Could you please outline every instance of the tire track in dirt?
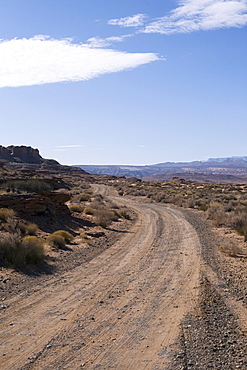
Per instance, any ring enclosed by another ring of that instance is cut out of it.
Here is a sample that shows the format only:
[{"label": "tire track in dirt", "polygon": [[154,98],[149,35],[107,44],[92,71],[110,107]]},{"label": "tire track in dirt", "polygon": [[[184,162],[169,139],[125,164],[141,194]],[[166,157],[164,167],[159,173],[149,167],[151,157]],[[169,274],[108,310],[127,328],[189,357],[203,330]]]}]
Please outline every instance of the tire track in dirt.
[{"label": "tire track in dirt", "polygon": [[244,282],[246,270],[245,260],[240,261],[234,260],[230,257],[225,257],[218,252],[218,246],[227,242],[226,237],[218,236],[218,231],[212,231],[209,225],[201,215],[193,211],[184,210],[182,211],[186,218],[196,229],[200,239],[202,251],[201,254],[202,259],[201,270],[200,289],[197,307],[186,316],[181,324],[181,330],[179,340],[179,350],[174,355],[168,370],[180,370],[191,369],[204,370],[205,368],[224,369],[230,370],[237,369],[247,369],[247,363],[246,330],[247,326],[246,322],[247,312],[244,300],[246,289]]},{"label": "tire track in dirt", "polygon": [[[169,356],[179,332],[179,325],[185,315],[195,306],[198,294],[200,262],[200,243],[196,232],[180,211],[153,204],[140,204],[124,198],[112,197],[115,202],[133,208],[138,215],[138,222],[118,242],[88,263],[62,275],[59,279],[55,278],[43,289],[28,297],[15,297],[8,301],[9,308],[3,312],[1,319],[1,343],[2,369],[64,369],[79,368],[83,363],[86,369],[164,369],[167,365]],[[106,189],[98,185],[98,190]]]}]

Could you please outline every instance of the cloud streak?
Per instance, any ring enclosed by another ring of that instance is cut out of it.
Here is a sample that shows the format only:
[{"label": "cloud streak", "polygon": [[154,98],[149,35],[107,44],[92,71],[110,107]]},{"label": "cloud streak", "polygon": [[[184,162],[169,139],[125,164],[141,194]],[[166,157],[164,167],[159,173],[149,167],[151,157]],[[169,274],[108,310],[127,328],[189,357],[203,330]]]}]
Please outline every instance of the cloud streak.
[{"label": "cloud streak", "polygon": [[36,36],[29,39],[0,40],[0,87],[12,87],[27,86],[69,81],[80,81],[89,80],[101,75],[135,68],[142,65],[158,60],[157,54],[151,53],[133,53],[121,52],[110,49],[101,49],[93,47],[87,44],[75,44],[69,39],[56,40],[46,36]]},{"label": "cloud streak", "polygon": [[117,36],[113,36],[105,38],[102,38],[98,36],[90,38],[87,41],[87,45],[91,47],[96,48],[107,47],[113,43],[118,42],[123,42],[125,38],[131,37],[135,35],[133,34],[126,34],[128,35]]},{"label": "cloud streak", "polygon": [[111,25],[117,25],[123,27],[135,27],[142,26],[144,23],[146,19],[146,15],[142,14],[136,14],[136,15],[128,17],[126,17],[118,19],[112,19],[108,21],[108,24]]},{"label": "cloud streak", "polygon": [[169,15],[160,18],[147,25],[141,32],[148,33],[172,34],[175,33],[187,33],[202,30],[206,31],[223,28],[242,27],[247,24],[247,0],[179,0],[179,6],[172,11]]},{"label": "cloud streak", "polygon": [[118,25],[122,27],[139,26],[139,30],[138,33],[155,33],[164,34],[187,33],[203,30],[204,31],[226,28],[237,27],[244,27],[247,23],[247,0],[178,0],[178,7],[174,9],[168,14],[162,17],[149,21],[147,16],[143,14],[138,14],[134,16],[125,18],[115,19],[108,21],[108,24],[113,25]]}]

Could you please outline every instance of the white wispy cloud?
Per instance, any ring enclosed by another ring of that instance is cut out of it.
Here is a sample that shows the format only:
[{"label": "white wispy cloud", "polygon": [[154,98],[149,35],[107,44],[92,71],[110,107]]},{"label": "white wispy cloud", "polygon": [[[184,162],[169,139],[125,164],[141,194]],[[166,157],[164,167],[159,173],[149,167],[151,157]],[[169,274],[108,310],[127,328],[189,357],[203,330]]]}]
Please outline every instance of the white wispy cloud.
[{"label": "white wispy cloud", "polygon": [[144,23],[147,17],[146,15],[142,14],[137,14],[135,15],[118,19],[112,19],[108,21],[108,24],[111,25],[117,25],[123,27],[135,27],[142,26]]},{"label": "white wispy cloud", "polygon": [[131,69],[158,60],[157,54],[151,53],[134,53],[120,52],[115,50],[95,48],[87,44],[75,44],[69,39],[55,39],[45,36],[37,36],[27,39],[0,40],[0,87],[11,87],[26,86],[68,81],[79,81],[92,79],[101,75]]},{"label": "white wispy cloud", "polygon": [[234,27],[244,27],[247,23],[247,0],[179,0],[179,6],[173,10],[167,15],[153,21],[143,28],[140,32],[149,33],[171,34],[174,33],[187,33],[200,30],[209,30]]},{"label": "white wispy cloud", "polygon": [[128,35],[117,36],[113,36],[105,38],[101,38],[98,36],[90,38],[87,41],[87,45],[91,47],[96,48],[107,47],[116,42],[120,42],[124,41],[125,38],[131,37],[135,34],[126,34]]}]

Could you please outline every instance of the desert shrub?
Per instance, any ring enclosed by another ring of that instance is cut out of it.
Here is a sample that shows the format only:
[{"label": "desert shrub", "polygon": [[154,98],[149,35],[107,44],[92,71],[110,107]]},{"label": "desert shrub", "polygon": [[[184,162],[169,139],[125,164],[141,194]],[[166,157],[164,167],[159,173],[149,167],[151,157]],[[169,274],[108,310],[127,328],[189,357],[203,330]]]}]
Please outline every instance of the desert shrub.
[{"label": "desert shrub", "polygon": [[80,213],[82,213],[84,209],[84,207],[80,205],[72,204],[74,205],[70,205],[69,207],[70,211]]},{"label": "desert shrub", "polygon": [[[190,198],[186,200],[185,205],[186,207],[191,208],[195,208],[196,202],[193,196],[191,197]],[[183,200],[181,203],[181,198],[177,203],[178,206],[182,206],[183,204]]]},{"label": "desert shrub", "polygon": [[211,201],[209,205],[211,206],[209,207],[215,208],[220,207],[223,205],[219,202],[214,200],[215,201]]},{"label": "desert shrub", "polygon": [[35,236],[28,235],[22,239],[22,245],[24,244],[26,247],[26,263],[30,263],[35,264],[33,263],[38,263],[44,260],[45,255],[44,248],[44,240]]},{"label": "desert shrub", "polygon": [[231,212],[229,219],[229,226],[237,230],[243,228],[247,226],[247,213],[245,212],[235,213],[237,212]]},{"label": "desert shrub", "polygon": [[124,210],[120,212],[120,215],[124,218],[128,220],[132,219],[131,218],[127,211],[125,210]]},{"label": "desert shrub", "polygon": [[20,231],[22,235],[26,235],[27,234],[26,230],[27,226],[25,223],[21,222],[18,223],[18,228]]},{"label": "desert shrub", "polygon": [[247,242],[247,225],[245,225],[243,226],[238,228],[237,231],[239,234],[244,236],[244,241]]},{"label": "desert shrub", "polygon": [[55,231],[52,235],[58,235],[63,237],[66,243],[71,243],[73,241],[74,237],[68,232],[64,230],[59,230]]},{"label": "desert shrub", "polygon": [[225,224],[226,224],[226,214],[223,209],[222,207],[216,206],[212,206],[207,209],[206,214],[207,218],[213,221],[214,226],[217,227],[221,226]]},{"label": "desert shrub", "polygon": [[105,199],[104,205],[105,203],[105,207],[107,207],[109,209],[113,209],[115,210],[119,209],[119,206],[114,202],[108,199],[106,201]]},{"label": "desert shrub", "polygon": [[80,194],[80,201],[89,201],[91,198],[91,192],[84,192]]},{"label": "desert shrub", "polygon": [[209,206],[205,203],[206,204],[202,204],[198,205],[198,209],[202,211],[207,211],[208,207]]},{"label": "desert shrub", "polygon": [[[178,195],[174,195],[171,199],[171,203],[172,203],[180,207],[182,206],[183,202],[183,198],[179,193]],[[191,208],[193,208],[192,204],[193,202],[193,206],[194,205],[193,201],[191,201],[188,203],[188,207]],[[191,197],[190,199],[192,199]]]},{"label": "desert shrub", "polygon": [[247,241],[247,213],[245,212],[235,213],[237,212],[231,212],[231,214],[229,216],[229,226],[237,231],[239,234],[244,236],[244,240]]},{"label": "desert shrub", "polygon": [[5,189],[8,192],[15,192],[19,193],[21,192],[34,193],[49,192],[53,190],[53,189],[52,185],[46,182],[42,179],[22,179],[20,180],[10,180],[6,181],[1,184],[1,188]]},{"label": "desert shrub", "polygon": [[105,228],[110,225],[113,221],[117,221],[118,219],[118,218],[114,212],[107,210],[97,210],[95,213],[95,223],[100,226],[104,228]]},{"label": "desert shrub", "polygon": [[48,244],[51,246],[62,249],[64,248],[66,243],[64,238],[60,235],[54,235],[54,233],[52,234],[50,234],[47,239]]},{"label": "desert shrub", "polygon": [[0,221],[5,222],[10,218],[13,218],[15,216],[15,212],[11,209],[7,208],[0,208]]},{"label": "desert shrub", "polygon": [[25,267],[28,264],[38,264],[44,260],[45,256],[43,245],[43,240],[38,238],[34,236],[28,236],[22,240],[19,233],[9,234],[3,237],[0,241],[0,260],[6,264],[14,267],[21,268]]},{"label": "desert shrub", "polygon": [[26,233],[31,236],[32,236],[36,235],[38,230],[38,226],[37,225],[33,223],[30,223],[26,225]]},{"label": "desert shrub", "polygon": [[73,241],[73,236],[68,232],[64,230],[59,230],[49,235],[47,239],[48,244],[54,247],[56,247],[62,249],[65,247],[66,243],[69,243]]},{"label": "desert shrub", "polygon": [[97,209],[101,209],[105,207],[102,197],[96,197],[91,201],[90,208]]},{"label": "desert shrub", "polygon": [[32,223],[24,224],[26,223],[20,222],[19,222],[16,227],[18,229],[19,229],[22,235],[27,235],[34,236],[36,235],[38,230],[38,226],[36,224]]},{"label": "desert shrub", "polygon": [[84,213],[88,215],[93,215],[95,213],[95,209],[94,209],[90,207],[86,207],[84,210]]}]

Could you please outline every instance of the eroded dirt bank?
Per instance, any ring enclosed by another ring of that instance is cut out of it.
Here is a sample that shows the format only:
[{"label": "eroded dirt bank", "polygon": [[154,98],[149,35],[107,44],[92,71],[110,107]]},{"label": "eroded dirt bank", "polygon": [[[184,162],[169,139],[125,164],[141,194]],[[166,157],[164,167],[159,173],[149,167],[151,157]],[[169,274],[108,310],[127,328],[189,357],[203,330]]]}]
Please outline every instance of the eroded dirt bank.
[{"label": "eroded dirt bank", "polygon": [[[245,368],[245,338],[244,325],[240,318],[240,308],[246,309],[244,303],[233,298],[230,287],[228,293],[224,285],[224,271],[220,269],[222,263],[212,250],[216,250],[214,237],[194,213],[152,204],[141,204],[126,198],[117,198],[115,194],[107,193],[117,202],[133,208],[138,215],[137,222],[112,246],[90,261],[63,274],[49,279],[44,287],[38,289],[28,296],[18,295],[7,300],[8,309],[2,310],[1,321],[1,369],[70,369],[74,368],[99,369],[186,369],[190,368],[203,369],[210,367],[221,369]],[[106,188],[98,186],[98,190],[107,194]],[[235,348],[237,356],[230,356]],[[235,290],[239,286],[236,279]],[[220,352],[223,347],[225,352]]]}]

